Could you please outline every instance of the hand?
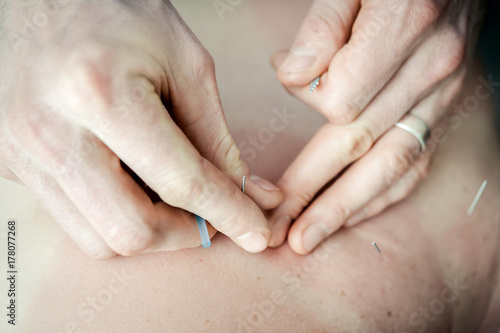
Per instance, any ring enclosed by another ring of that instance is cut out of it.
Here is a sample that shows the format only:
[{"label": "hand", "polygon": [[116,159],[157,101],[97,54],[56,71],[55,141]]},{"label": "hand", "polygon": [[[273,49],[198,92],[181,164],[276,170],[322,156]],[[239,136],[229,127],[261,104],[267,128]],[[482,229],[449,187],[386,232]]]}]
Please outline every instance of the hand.
[{"label": "hand", "polygon": [[[283,175],[278,184],[282,189],[285,197],[283,203],[272,213],[273,237],[270,246],[278,246],[284,241],[291,221],[296,219],[288,233],[289,244],[294,251],[302,254],[310,252],[323,240],[343,226],[352,226],[383,211],[388,206],[406,197],[427,172],[432,148],[422,154],[416,137],[393,125],[409,111],[422,119],[441,136],[444,127],[436,128],[446,109],[461,90],[469,60],[475,45],[479,18],[481,17],[480,1],[396,1],[367,0],[362,2],[354,0],[344,1],[318,0],[313,3],[290,52],[278,52],[272,59],[279,79],[290,93],[317,110],[330,121],[321,128]],[[310,95],[309,82],[321,75],[319,87]]]},{"label": "hand", "polygon": [[[220,103],[212,59],[167,1],[31,1],[2,4],[2,47],[0,61],[2,71],[0,97],[0,171],[3,176],[25,184],[32,189],[63,228],[90,257],[107,258],[116,254],[126,255],[199,246],[201,242],[195,218],[189,211],[210,221],[209,231],[212,237],[218,229],[248,251],[257,252],[266,248],[270,232],[266,219],[253,199],[264,209],[276,207],[282,195],[264,180],[247,181],[245,195],[240,192],[241,177],[249,172],[228,130]],[[124,168],[129,168],[164,201],[154,203]]]}]

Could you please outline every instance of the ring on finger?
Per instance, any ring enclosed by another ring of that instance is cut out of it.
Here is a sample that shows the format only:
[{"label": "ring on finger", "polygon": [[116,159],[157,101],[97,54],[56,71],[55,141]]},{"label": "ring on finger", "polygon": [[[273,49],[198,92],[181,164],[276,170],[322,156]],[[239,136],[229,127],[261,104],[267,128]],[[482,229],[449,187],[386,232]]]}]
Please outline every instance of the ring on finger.
[{"label": "ring on finger", "polygon": [[395,126],[400,128],[408,132],[414,136],[419,142],[421,147],[421,152],[425,151],[426,147],[426,141],[430,138],[431,132],[429,126],[419,117],[409,112],[408,112],[402,119],[393,126]]}]

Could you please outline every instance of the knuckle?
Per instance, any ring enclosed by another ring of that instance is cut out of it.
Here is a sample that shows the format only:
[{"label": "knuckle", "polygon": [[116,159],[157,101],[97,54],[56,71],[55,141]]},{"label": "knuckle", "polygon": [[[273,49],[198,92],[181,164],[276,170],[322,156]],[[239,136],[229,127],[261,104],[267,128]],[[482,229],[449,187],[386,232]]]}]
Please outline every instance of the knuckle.
[{"label": "knuckle", "polygon": [[425,179],[429,175],[431,168],[431,163],[430,158],[424,157],[425,159],[420,165],[417,169],[418,177],[421,180]]},{"label": "knuckle", "polygon": [[339,98],[331,99],[325,103],[322,103],[319,107],[321,113],[327,117],[330,122],[336,125],[344,125],[352,123],[356,118],[360,111],[359,107],[354,103],[345,102]]},{"label": "knuckle", "polygon": [[448,85],[448,86],[444,88],[442,93],[439,97],[438,101],[437,101],[439,109],[447,110],[451,104],[456,98],[460,93],[462,91],[465,84],[465,80],[467,71],[466,68],[461,68],[455,75],[455,76]]},{"label": "knuckle", "polygon": [[327,37],[330,41],[333,37],[334,41],[343,42],[345,38],[343,32],[350,27],[351,8],[347,5],[335,4],[334,6],[331,1],[326,1],[316,1],[314,6],[305,20],[303,24],[302,30],[307,31],[309,36],[311,34],[318,37]]},{"label": "knuckle", "polygon": [[[211,105],[219,104],[220,103],[215,73],[215,63],[209,52],[198,42],[193,42],[194,46],[191,47],[192,52],[190,54],[190,58],[184,61],[183,62],[187,69],[180,76],[179,82],[183,81],[182,85],[186,85],[186,88],[195,87],[198,91],[200,88],[206,97],[208,103],[212,103]],[[185,96],[178,96],[179,100],[179,103],[187,103],[187,95]]]},{"label": "knuckle", "polygon": [[334,36],[338,33],[339,29],[334,29],[335,23],[334,21],[339,19],[339,17],[335,10],[329,5],[321,6],[321,12],[319,9],[315,11],[308,15],[303,24],[303,29],[314,36],[321,37],[329,36],[328,37]]},{"label": "knuckle", "polygon": [[201,79],[205,79],[208,77],[213,77],[215,74],[215,63],[212,57],[208,51],[201,45],[197,45],[192,53],[192,68],[197,76],[197,77]]},{"label": "knuckle", "polygon": [[[207,204],[216,193],[216,187],[214,183],[209,181],[204,181],[200,175],[203,175],[203,166],[194,166],[189,168],[186,168],[181,171],[164,176],[158,185],[160,197],[166,202],[175,207],[186,209],[194,207],[201,209],[205,208]],[[205,163],[203,158],[200,157],[199,165],[203,165]]]},{"label": "knuckle", "polygon": [[344,223],[349,216],[353,213],[353,210],[347,205],[341,203],[333,205],[330,209],[329,207],[329,215],[334,217],[333,219],[329,219],[330,223],[326,223],[325,226],[329,229],[327,230],[331,233],[338,229],[339,226]]},{"label": "knuckle", "polygon": [[388,150],[385,154],[385,158],[387,162],[387,174],[386,176],[391,183],[405,175],[412,165],[414,161],[413,160],[413,155],[409,149],[402,148],[400,149],[394,149]]},{"label": "knuckle", "polygon": [[[223,136],[217,136],[218,142],[212,159],[217,167],[221,168],[231,175],[240,174],[244,167],[243,161],[240,157],[240,152],[237,146],[230,133],[227,131]],[[218,163],[218,161],[223,161],[222,163]],[[224,165],[217,165],[222,164]]]},{"label": "knuckle", "polygon": [[[61,73],[58,82],[57,97],[61,98],[64,106],[69,110],[81,115],[98,116],[109,111],[111,108],[113,94],[110,74],[110,69],[115,61],[113,52],[106,47],[100,44],[92,42],[83,42],[82,45],[70,51],[62,67],[64,69]],[[81,108],[84,104],[85,108]]]},{"label": "knuckle", "polygon": [[[282,189],[285,197],[284,201],[288,202],[287,207],[292,210],[287,213],[293,218],[296,218],[309,203],[314,197],[315,191],[311,189],[310,183],[306,180],[298,179],[296,178],[292,180],[285,177],[280,179],[277,185]],[[301,189],[299,191],[295,189]]]},{"label": "knuckle", "polygon": [[243,214],[236,212],[235,210],[227,212],[227,217],[217,222],[217,230],[227,235],[237,235],[244,231],[242,230],[244,226],[239,222],[243,221]]},{"label": "knuckle", "polygon": [[372,146],[374,142],[374,136],[368,126],[364,125],[356,125],[352,124],[350,129],[351,133],[346,138],[344,144],[345,150],[345,154],[347,154],[348,160],[352,161],[357,159],[366,153]]},{"label": "knuckle", "polygon": [[403,47],[399,52],[406,52],[407,49],[413,45],[419,40],[424,32],[428,31],[438,24],[438,21],[443,7],[436,2],[438,1],[430,0],[419,0],[417,1],[413,1],[407,6],[403,6],[405,11],[404,16],[408,18],[400,37],[400,43]]},{"label": "knuckle", "polygon": [[287,199],[288,199],[290,203],[296,203],[292,206],[297,208],[296,209],[291,211],[290,214],[292,218],[296,218],[299,215],[303,208],[307,206],[309,202],[313,199],[314,195],[310,190],[306,188],[305,190],[301,191],[293,191],[288,193],[288,195]]},{"label": "knuckle", "polygon": [[429,78],[435,82],[443,80],[451,74],[457,71],[464,64],[466,55],[466,44],[464,39],[454,32],[451,32],[449,35],[445,36],[445,40],[443,44],[444,48],[443,51],[442,47],[440,52],[441,56],[437,58],[434,64],[434,77]]},{"label": "knuckle", "polygon": [[[43,159],[50,171],[59,170],[65,166],[70,162],[76,162],[76,155],[64,150],[62,141],[50,123],[52,122],[52,117],[45,115],[41,112],[12,112],[16,114],[8,120],[10,133],[14,140],[29,150],[36,151],[39,156]],[[16,149],[12,144],[4,146],[7,148],[2,150],[6,156],[6,160],[11,160],[19,157],[19,149]]]},{"label": "knuckle", "polygon": [[425,30],[429,29],[429,27],[434,25],[438,20],[441,14],[443,7],[438,1],[432,0],[417,0],[419,1],[414,1],[410,9],[411,20],[416,31],[415,32],[419,33]]},{"label": "knuckle", "polygon": [[426,163],[424,167],[420,170],[419,175],[420,173],[420,179],[424,179],[428,177],[430,173],[431,167],[431,163]]}]

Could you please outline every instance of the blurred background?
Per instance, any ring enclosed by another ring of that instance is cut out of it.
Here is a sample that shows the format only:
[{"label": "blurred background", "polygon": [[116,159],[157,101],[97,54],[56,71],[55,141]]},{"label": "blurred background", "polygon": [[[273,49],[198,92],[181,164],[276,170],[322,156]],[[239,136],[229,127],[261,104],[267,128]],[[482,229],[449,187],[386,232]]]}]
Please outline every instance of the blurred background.
[{"label": "blurred background", "polygon": [[[492,75],[493,81],[498,82],[500,81],[500,0],[489,0],[488,3],[484,27],[483,28],[479,42],[479,51],[484,63],[486,72]],[[500,87],[495,89],[494,93],[496,113],[497,115],[497,125],[499,137],[500,137]]]}]

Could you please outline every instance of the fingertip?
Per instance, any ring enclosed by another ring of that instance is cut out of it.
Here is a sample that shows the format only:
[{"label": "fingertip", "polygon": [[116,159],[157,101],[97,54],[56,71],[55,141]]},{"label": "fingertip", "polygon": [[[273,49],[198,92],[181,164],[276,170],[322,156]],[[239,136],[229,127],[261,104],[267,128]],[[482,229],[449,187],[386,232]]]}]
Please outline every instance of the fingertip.
[{"label": "fingertip", "polygon": [[283,197],[282,193],[277,191],[272,191],[274,192],[268,192],[261,196],[261,197],[253,199],[255,203],[259,206],[260,209],[265,210],[270,210],[275,208],[281,204]]},{"label": "fingertip", "polygon": [[278,79],[284,86],[291,87],[301,87],[309,85],[311,81],[315,78],[319,76],[324,73],[317,71],[309,71],[289,73],[282,72],[279,68],[277,74]]},{"label": "fingertip", "polygon": [[110,259],[118,255],[118,254],[114,252],[109,252],[111,253],[104,253],[94,257],[90,257],[92,258],[90,259],[101,260],[99,261],[104,260]]},{"label": "fingertip", "polygon": [[281,193],[281,189],[269,181],[265,179],[255,175],[250,175],[249,179],[251,183],[248,184],[252,183],[256,185],[267,192],[277,192]]},{"label": "fingertip", "polygon": [[327,238],[328,238],[331,233],[325,226],[320,223],[314,223],[304,227],[301,227],[297,224],[295,228],[292,227],[289,233],[288,240],[289,238],[289,244],[293,251],[297,253],[302,255],[307,254],[311,252],[321,243]]},{"label": "fingertip", "polygon": [[283,73],[297,73],[304,72],[308,70],[313,67],[317,60],[317,56],[315,51],[307,47],[303,46],[296,46],[291,49],[284,60],[281,64],[278,70]]},{"label": "fingertip", "polygon": [[255,231],[251,231],[242,235],[235,237],[234,241],[241,247],[248,252],[253,253],[257,253],[261,252],[267,248],[269,242],[268,238],[262,233]]},{"label": "fingertip", "polygon": [[344,46],[347,41],[352,30],[352,25],[358,11],[358,6],[357,1],[346,2],[342,1],[315,1],[312,6],[299,31],[295,39],[293,46],[285,59],[280,65],[278,72],[278,78],[285,86],[305,86],[317,77],[326,72],[329,66],[339,49]]},{"label": "fingertip", "polygon": [[92,259],[97,260],[106,260],[114,257],[118,255],[117,253],[110,249],[107,245],[103,244],[103,248],[101,249],[97,252],[93,251],[94,250],[83,249],[84,253]]},{"label": "fingertip", "polygon": [[289,247],[296,253],[301,255],[305,255],[309,252],[305,250],[303,246],[302,239],[302,232],[298,231],[296,228],[292,228],[288,231],[288,235],[287,239]]},{"label": "fingertip", "polygon": [[[299,57],[289,54],[289,51],[281,50],[274,53],[271,57],[271,63],[273,67],[277,72],[277,76],[281,83],[286,86],[304,86],[308,84],[316,77],[322,74],[323,70],[320,70],[316,65],[315,56],[306,56],[304,60]],[[298,62],[303,64],[299,66],[290,63]],[[303,67],[302,71],[299,67]]]},{"label": "fingertip", "polygon": [[271,248],[275,248],[280,246],[285,242],[286,238],[286,229],[283,231],[278,232],[280,233],[273,233],[271,239],[269,243],[269,247]]},{"label": "fingertip", "polygon": [[270,182],[264,179],[254,175],[247,178],[245,186],[245,193],[263,210],[268,210],[272,209],[276,207],[281,203],[283,199],[283,195],[281,189]]},{"label": "fingertip", "polygon": [[116,226],[108,231],[109,235],[104,236],[109,240],[108,243],[111,249],[120,255],[128,257],[133,256],[151,251],[155,246],[157,242],[157,235],[154,234],[153,230],[148,227],[141,225],[131,226],[133,227]]},{"label": "fingertip", "polygon": [[275,220],[272,224],[272,231],[271,240],[269,246],[272,247],[276,247],[281,246],[284,242],[286,238],[290,225],[292,221],[291,217],[284,215],[286,216],[281,216],[276,219]]},{"label": "fingertip", "polygon": [[210,239],[214,237],[217,233],[218,232],[217,229],[215,229],[207,220],[206,222],[207,228],[209,236]]},{"label": "fingertip", "polygon": [[281,50],[272,54],[271,59],[270,59],[272,67],[276,70],[279,68],[285,59],[288,53],[288,51],[286,50]]}]

